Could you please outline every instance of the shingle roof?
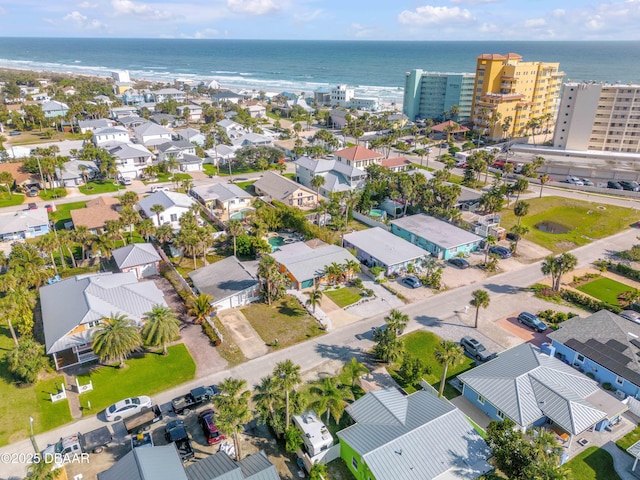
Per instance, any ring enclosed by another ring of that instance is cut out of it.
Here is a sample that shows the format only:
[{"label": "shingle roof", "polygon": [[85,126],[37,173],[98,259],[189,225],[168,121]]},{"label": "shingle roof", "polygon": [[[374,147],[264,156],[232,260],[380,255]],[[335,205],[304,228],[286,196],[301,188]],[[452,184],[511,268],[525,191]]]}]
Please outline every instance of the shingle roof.
[{"label": "shingle roof", "polygon": [[423,390],[407,396],[395,388],[370,392],[346,408],[356,424],[338,432],[338,437],[361,455],[363,460],[377,480],[394,480],[402,478],[434,479],[445,473],[452,478],[475,478],[491,469],[486,460],[490,457],[490,449],[463,414],[447,401]]},{"label": "shingle roof", "polygon": [[606,414],[592,405],[586,398],[598,391],[598,383],[557,359],[542,353],[535,346],[525,343],[504,352],[497,358],[458,376],[465,386],[474,390],[519,425],[527,426],[546,415],[567,432],[578,434],[600,420],[606,418]]},{"label": "shingle roof", "polygon": [[192,188],[192,191],[200,198],[204,201],[214,200],[218,200],[222,202],[237,198],[252,198],[252,195],[234,184],[220,184],[202,185]]},{"label": "shingle roof", "polygon": [[117,199],[109,197],[100,197],[86,203],[85,208],[75,209],[70,211],[71,218],[75,227],[83,226],[89,229],[94,229],[103,228],[108,220],[120,220],[120,213],[116,210],[120,203]]},{"label": "shingle roof", "polygon": [[227,258],[203,267],[193,271],[188,274],[192,281],[195,288],[201,293],[212,295],[215,302],[219,302],[231,296],[254,286],[258,283],[257,279],[244,267],[242,262],[238,261],[236,257],[232,256]]},{"label": "shingle roof", "polygon": [[148,243],[138,243],[134,244],[130,244],[112,251],[112,255],[116,264],[120,270],[124,269],[156,262],[161,260],[161,258],[153,246]]},{"label": "shingle roof", "polygon": [[344,241],[367,253],[374,258],[388,266],[399,264],[426,256],[427,252],[423,249],[379,227],[357,231],[344,235]]},{"label": "shingle roof", "polygon": [[467,244],[481,241],[482,237],[457,227],[437,218],[424,214],[418,214],[404,217],[393,221],[390,223],[396,226],[427,240],[443,248],[448,249]]},{"label": "shingle roof", "polygon": [[343,264],[348,260],[358,262],[356,258],[347,250],[335,245],[326,245],[316,248],[312,248],[301,242],[288,245],[283,245],[280,250],[270,254],[279,264],[284,265],[294,278],[299,282],[315,278],[322,277],[325,267],[333,263]]},{"label": "shingle roof", "polygon": [[314,195],[316,193],[306,187],[276,173],[268,171],[254,183],[254,188],[259,189],[275,200],[283,201],[288,198],[291,194],[297,190],[301,190]]},{"label": "shingle roof", "polygon": [[30,227],[48,225],[49,222],[48,215],[45,209],[36,209],[32,210],[23,210],[10,214],[0,216],[0,234],[5,234],[28,231]]},{"label": "shingle roof", "polygon": [[172,443],[167,445],[141,448],[136,448],[132,450],[114,464],[111,468],[98,474],[98,480],[187,480],[188,478],[174,444]]},{"label": "shingle roof", "polygon": [[380,159],[385,156],[382,154],[366,148],[359,145],[333,152],[335,155],[339,157],[354,161],[357,161],[371,159]]}]

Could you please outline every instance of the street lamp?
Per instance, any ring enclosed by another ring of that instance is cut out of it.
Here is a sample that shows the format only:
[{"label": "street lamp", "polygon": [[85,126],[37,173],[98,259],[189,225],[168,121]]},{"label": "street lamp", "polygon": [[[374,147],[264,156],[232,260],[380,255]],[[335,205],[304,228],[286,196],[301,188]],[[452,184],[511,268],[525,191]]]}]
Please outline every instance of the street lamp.
[{"label": "street lamp", "polygon": [[34,434],[33,425],[34,419],[30,415],[29,419],[30,425],[30,439],[32,443],[32,445],[36,454],[38,454],[40,451],[36,442],[35,436]]}]

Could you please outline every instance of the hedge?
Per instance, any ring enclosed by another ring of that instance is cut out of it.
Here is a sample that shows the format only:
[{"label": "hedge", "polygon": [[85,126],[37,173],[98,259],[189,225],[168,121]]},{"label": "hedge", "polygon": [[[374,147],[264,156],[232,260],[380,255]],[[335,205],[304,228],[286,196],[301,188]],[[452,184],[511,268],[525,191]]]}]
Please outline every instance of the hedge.
[{"label": "hedge", "polygon": [[571,290],[561,289],[560,294],[564,300],[581,306],[594,312],[602,310],[608,310],[614,313],[620,313],[623,309],[614,305],[594,299],[588,296]]}]

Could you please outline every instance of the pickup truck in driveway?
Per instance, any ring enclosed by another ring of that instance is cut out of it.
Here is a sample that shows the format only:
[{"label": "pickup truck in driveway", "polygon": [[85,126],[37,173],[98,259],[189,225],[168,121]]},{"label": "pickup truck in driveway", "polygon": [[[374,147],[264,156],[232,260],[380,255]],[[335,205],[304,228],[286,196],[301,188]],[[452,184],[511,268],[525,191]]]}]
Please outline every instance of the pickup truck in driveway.
[{"label": "pickup truck in driveway", "polygon": [[165,437],[168,443],[174,443],[182,461],[184,463],[194,458],[195,454],[193,449],[186,429],[183,420],[176,420],[167,424],[165,428]]},{"label": "pickup truck in driveway", "polygon": [[54,468],[61,468],[65,463],[77,461],[81,454],[97,453],[101,453],[106,445],[108,445],[113,440],[111,432],[107,426],[104,426],[84,434],[80,433],[61,438],[57,443],[48,446],[43,452],[43,456],[46,461],[50,461],[54,463]]},{"label": "pickup truck in driveway", "polygon": [[172,405],[173,411],[177,414],[181,414],[194,409],[201,404],[210,401],[218,392],[212,387],[198,387],[193,389],[188,393],[182,396],[172,399]]},{"label": "pickup truck in driveway", "polygon": [[123,422],[128,434],[136,434],[150,429],[152,424],[162,420],[162,414],[160,409],[157,405],[153,405],[150,409],[142,411],[124,419]]}]

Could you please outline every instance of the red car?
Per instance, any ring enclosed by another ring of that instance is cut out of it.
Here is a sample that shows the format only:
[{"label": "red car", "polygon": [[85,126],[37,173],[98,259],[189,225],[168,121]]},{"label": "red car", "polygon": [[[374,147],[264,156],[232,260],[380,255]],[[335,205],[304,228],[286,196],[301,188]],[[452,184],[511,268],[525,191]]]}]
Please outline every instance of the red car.
[{"label": "red car", "polygon": [[219,443],[225,440],[226,438],[219,430],[214,422],[215,411],[208,409],[202,412],[198,415],[198,419],[203,431],[206,440],[209,445],[214,445]]}]

